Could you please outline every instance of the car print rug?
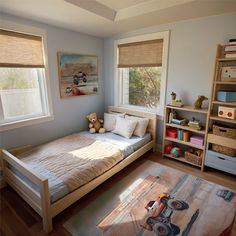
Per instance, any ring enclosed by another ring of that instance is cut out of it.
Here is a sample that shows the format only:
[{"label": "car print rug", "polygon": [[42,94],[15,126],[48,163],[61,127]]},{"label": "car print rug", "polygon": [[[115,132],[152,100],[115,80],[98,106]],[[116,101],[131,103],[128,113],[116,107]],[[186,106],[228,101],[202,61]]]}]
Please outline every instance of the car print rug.
[{"label": "car print rug", "polygon": [[115,183],[113,187],[99,197],[64,224],[65,228],[74,236],[78,235],[82,235],[127,236],[172,236],[176,235],[187,236],[207,236],[225,236],[230,235],[233,224],[236,211],[236,198],[232,190],[205,180],[153,162],[147,161],[119,182]]}]

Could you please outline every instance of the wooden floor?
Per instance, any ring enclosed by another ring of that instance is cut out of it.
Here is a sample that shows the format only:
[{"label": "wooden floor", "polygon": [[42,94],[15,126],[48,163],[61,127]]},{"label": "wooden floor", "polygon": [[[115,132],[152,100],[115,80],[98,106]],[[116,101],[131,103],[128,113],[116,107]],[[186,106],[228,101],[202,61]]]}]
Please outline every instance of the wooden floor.
[{"label": "wooden floor", "polygon": [[[209,181],[223,185],[236,191],[236,178],[235,176],[211,169],[207,169],[205,172],[201,172],[198,168],[169,159],[163,159],[156,153],[150,153],[152,152],[146,154],[117,174],[81,199],[54,218],[53,222],[54,230],[49,235],[61,236],[70,235],[63,227],[63,223],[82,208],[89,204],[94,199],[112,186],[114,182],[118,181],[127,175],[148,159],[179,170],[198,176],[200,176]],[[5,236],[17,235],[18,236],[28,236],[32,235],[36,236],[47,235],[42,230],[42,225],[41,218],[8,186],[0,191],[0,235]],[[236,221],[235,219],[233,230],[231,236],[236,235]]]}]

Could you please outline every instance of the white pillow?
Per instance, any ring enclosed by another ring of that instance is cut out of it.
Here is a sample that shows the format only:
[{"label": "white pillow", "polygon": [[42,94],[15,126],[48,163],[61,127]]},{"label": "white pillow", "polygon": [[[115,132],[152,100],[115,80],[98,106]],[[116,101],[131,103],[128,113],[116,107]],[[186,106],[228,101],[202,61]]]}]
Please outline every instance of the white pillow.
[{"label": "white pillow", "polygon": [[143,118],[132,116],[125,115],[125,119],[132,120],[136,120],[137,122],[136,128],[135,129],[133,135],[140,137],[144,137],[149,121],[149,119],[147,118]]},{"label": "white pillow", "polygon": [[119,113],[121,114],[113,113],[104,113],[104,125],[103,127],[107,130],[105,131],[110,131],[114,130],[116,123],[116,118],[119,117],[123,117],[124,119],[125,114]]},{"label": "white pillow", "polygon": [[137,121],[135,120],[129,120],[121,117],[117,117],[116,119],[116,123],[115,128],[112,132],[116,134],[120,135],[124,137],[129,138],[131,137],[137,124]]}]

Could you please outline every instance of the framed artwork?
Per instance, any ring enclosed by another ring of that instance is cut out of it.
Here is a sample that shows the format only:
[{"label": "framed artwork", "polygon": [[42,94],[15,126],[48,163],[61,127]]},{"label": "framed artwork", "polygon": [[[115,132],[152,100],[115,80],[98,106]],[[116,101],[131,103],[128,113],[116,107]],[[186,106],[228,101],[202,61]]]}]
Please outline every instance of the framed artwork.
[{"label": "framed artwork", "polygon": [[60,89],[60,94],[62,98],[67,97],[95,94],[98,92],[98,60],[97,56],[77,54],[66,53],[62,52],[58,52],[59,79]]}]

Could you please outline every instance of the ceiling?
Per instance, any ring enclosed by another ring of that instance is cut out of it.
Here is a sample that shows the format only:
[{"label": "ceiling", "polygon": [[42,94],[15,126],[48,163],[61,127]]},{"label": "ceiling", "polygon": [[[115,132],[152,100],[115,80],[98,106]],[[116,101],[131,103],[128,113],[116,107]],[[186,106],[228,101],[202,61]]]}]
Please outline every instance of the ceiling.
[{"label": "ceiling", "polygon": [[222,14],[236,12],[236,0],[19,0],[0,0],[0,8],[3,12],[44,23],[100,37],[106,37],[135,30],[146,27],[202,17]]}]

